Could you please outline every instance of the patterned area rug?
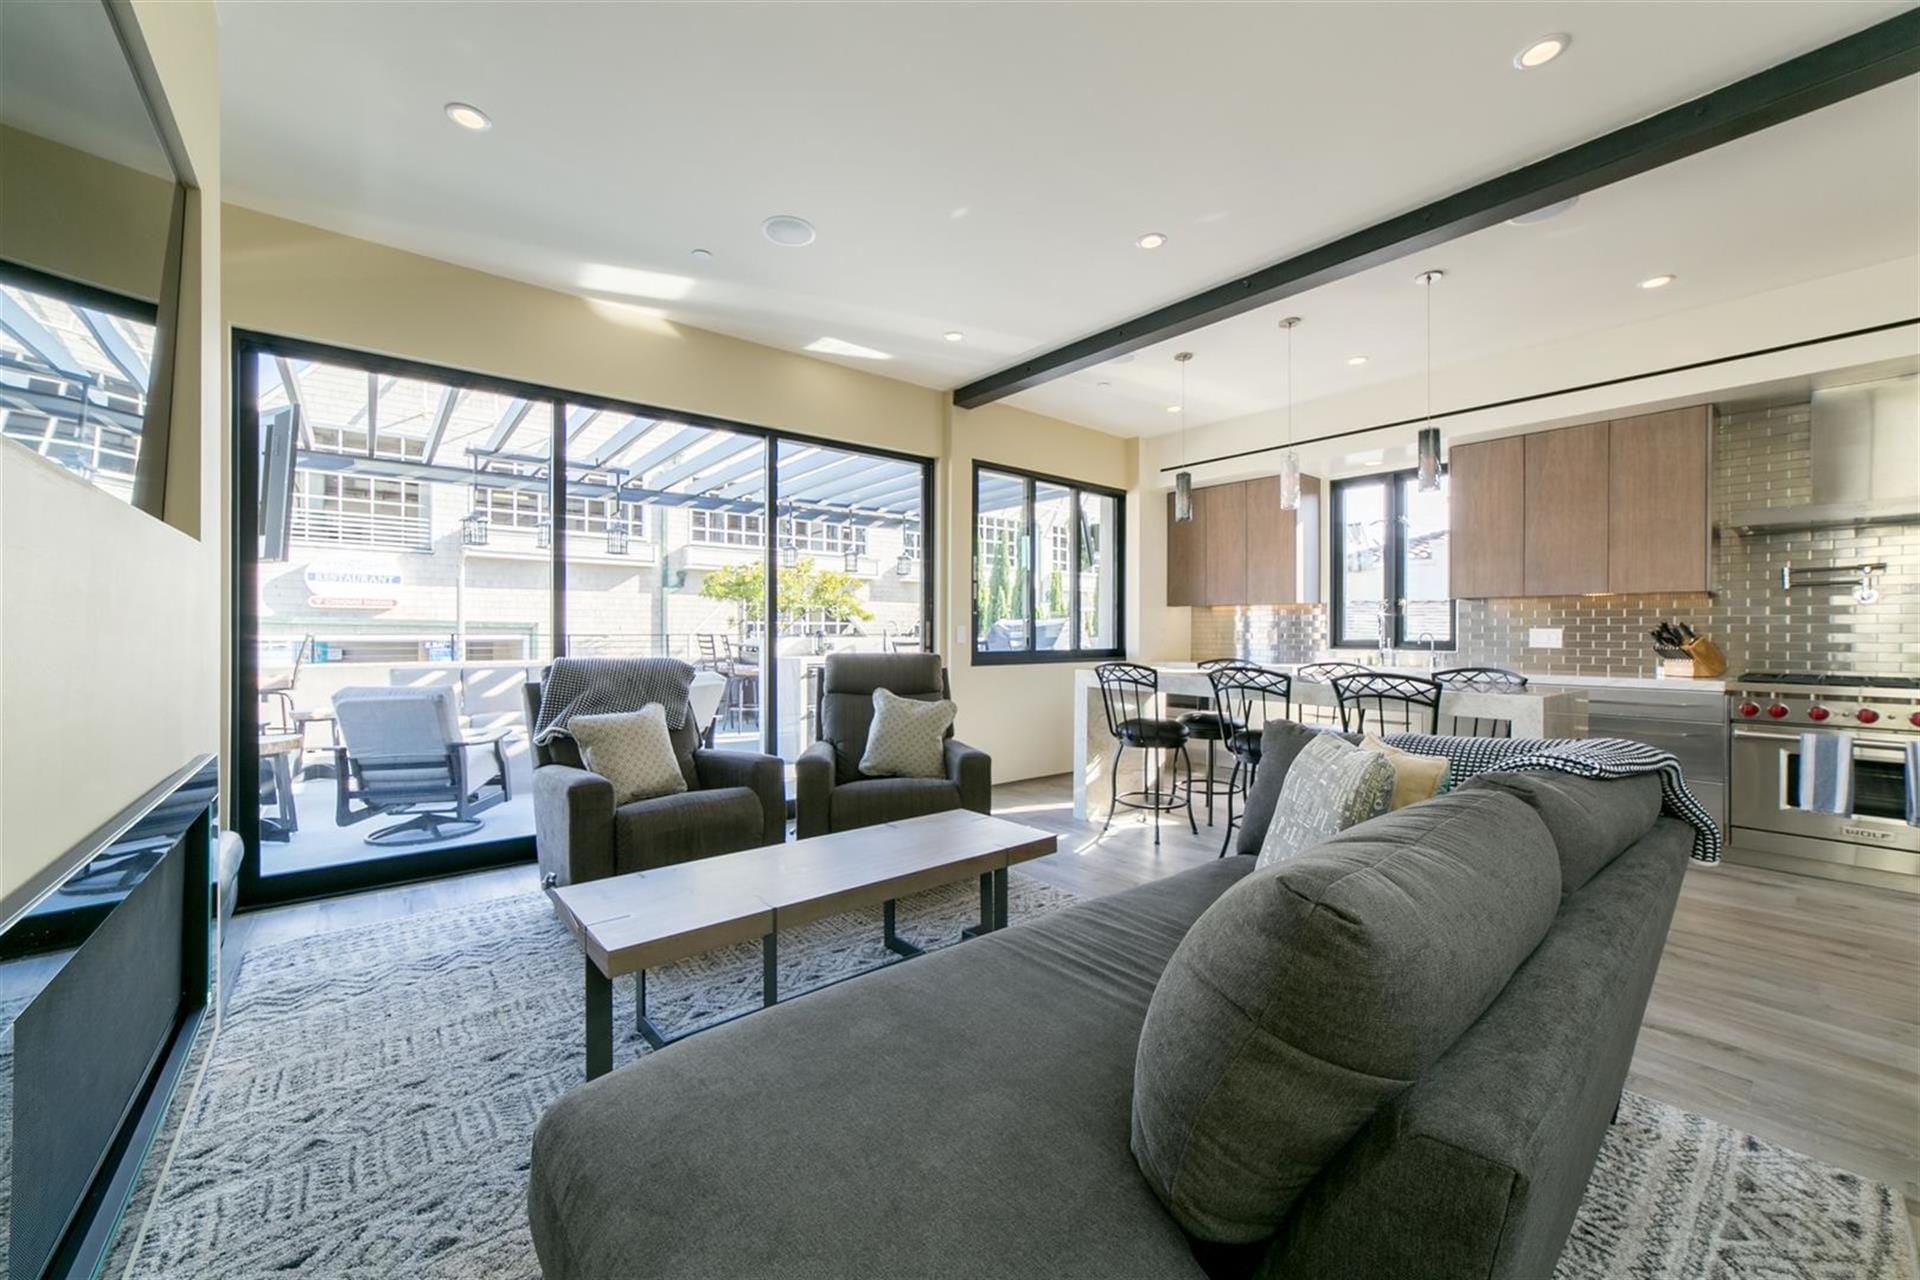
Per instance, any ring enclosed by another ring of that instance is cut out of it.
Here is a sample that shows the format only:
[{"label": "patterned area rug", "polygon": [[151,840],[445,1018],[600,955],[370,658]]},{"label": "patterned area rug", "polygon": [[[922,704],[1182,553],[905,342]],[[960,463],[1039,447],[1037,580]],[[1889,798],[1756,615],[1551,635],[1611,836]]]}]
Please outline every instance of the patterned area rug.
[{"label": "patterned area rug", "polygon": [[[529,894],[255,950],[249,954],[199,1089],[174,1107],[181,1135],[162,1134],[149,1171],[174,1154],[155,1204],[151,1177],[127,1218],[117,1253],[104,1274],[141,1280],[245,1280],[276,1275],[536,1280],[538,1271],[525,1223],[524,1199],[531,1131],[544,1108],[583,1079],[580,953],[539,894]],[[1632,1094],[1611,1131],[1555,1280],[1653,1280],[1664,1277],[1915,1280],[1911,1239],[1899,1196],[1881,1186]],[[650,976],[649,1011],[670,1032],[758,1002],[758,947],[725,950]],[[878,912],[829,919],[782,935],[780,989],[791,993],[898,960],[882,948]],[[967,883],[902,902],[901,933],[924,946],[946,945],[977,917],[977,891]],[[1016,871],[1009,896],[1015,923],[1073,899]],[[632,987],[616,984],[616,1064],[648,1051],[631,1029]]]}]

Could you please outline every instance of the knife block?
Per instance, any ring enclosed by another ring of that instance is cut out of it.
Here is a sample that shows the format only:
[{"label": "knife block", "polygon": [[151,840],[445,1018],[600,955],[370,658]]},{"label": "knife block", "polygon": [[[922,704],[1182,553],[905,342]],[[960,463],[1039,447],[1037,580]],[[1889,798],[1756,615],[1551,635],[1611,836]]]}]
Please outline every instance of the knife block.
[{"label": "knife block", "polygon": [[1692,678],[1715,678],[1725,674],[1728,662],[1718,648],[1706,637],[1697,637],[1685,643],[1683,647],[1688,656],[1690,668],[1688,675]]}]

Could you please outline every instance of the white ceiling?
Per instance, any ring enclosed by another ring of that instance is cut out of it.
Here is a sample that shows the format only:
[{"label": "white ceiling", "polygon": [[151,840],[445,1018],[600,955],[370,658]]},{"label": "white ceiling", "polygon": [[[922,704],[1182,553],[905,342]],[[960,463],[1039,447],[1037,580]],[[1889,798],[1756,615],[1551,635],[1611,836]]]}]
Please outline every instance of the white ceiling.
[{"label": "white ceiling", "polygon": [[104,6],[98,3],[0,3],[0,122],[170,181],[174,175],[142,95]]},{"label": "white ceiling", "polygon": [[[707,5],[222,3],[224,174],[238,203],[537,283],[651,305],[677,320],[797,351],[825,336],[892,353],[894,360],[842,362],[945,388],[1588,138],[1863,27],[1904,7],[1897,3],[1268,5]],[[1195,423],[1272,407],[1285,392],[1273,319],[1299,312],[1297,391],[1303,400],[1419,367],[1419,267],[1449,269],[1434,300],[1437,362],[1687,308],[1916,251],[1916,83],[1912,80],[1587,198],[1565,217],[1531,228],[1503,227],[1192,336]],[[1127,435],[1169,430],[1170,349],[1024,393],[1015,402]],[[803,250],[768,244],[758,225],[777,212],[810,218],[820,238]],[[1572,32],[1571,51],[1544,69],[1516,73],[1512,54],[1549,31]],[[440,112],[454,98],[480,104],[496,121],[485,135],[456,130]],[[1632,282],[1658,270],[1682,276],[1673,289],[1643,294]],[[1171,237],[1152,253],[1132,244],[1149,229]]]}]

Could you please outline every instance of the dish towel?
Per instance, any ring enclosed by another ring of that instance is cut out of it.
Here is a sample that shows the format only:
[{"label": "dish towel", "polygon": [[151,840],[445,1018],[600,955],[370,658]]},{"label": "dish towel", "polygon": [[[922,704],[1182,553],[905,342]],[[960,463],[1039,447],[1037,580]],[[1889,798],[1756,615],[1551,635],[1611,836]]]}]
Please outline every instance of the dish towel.
[{"label": "dish towel", "polygon": [[1905,747],[1906,769],[1906,784],[1905,801],[1907,823],[1920,828],[1920,740],[1908,742]]},{"label": "dish towel", "polygon": [[533,742],[543,744],[565,731],[568,720],[575,715],[634,712],[653,702],[662,705],[669,728],[680,729],[687,724],[694,667],[674,658],[556,658],[547,671],[541,691],[541,703],[534,727]]},{"label": "dish towel", "polygon": [[1800,735],[1799,750],[1798,806],[1805,811],[1850,816],[1852,809],[1852,771],[1853,737],[1850,733],[1808,733]]},{"label": "dish towel", "polygon": [[1664,813],[1690,825],[1695,833],[1691,858],[1704,863],[1719,862],[1723,837],[1711,814],[1690,794],[1677,759],[1669,752],[1637,741],[1606,738],[1539,740],[1412,734],[1395,734],[1384,738],[1387,744],[1412,753],[1447,757],[1454,786],[1475,774],[1488,771],[1547,770],[1591,778],[1621,778],[1656,772],[1661,778]]}]

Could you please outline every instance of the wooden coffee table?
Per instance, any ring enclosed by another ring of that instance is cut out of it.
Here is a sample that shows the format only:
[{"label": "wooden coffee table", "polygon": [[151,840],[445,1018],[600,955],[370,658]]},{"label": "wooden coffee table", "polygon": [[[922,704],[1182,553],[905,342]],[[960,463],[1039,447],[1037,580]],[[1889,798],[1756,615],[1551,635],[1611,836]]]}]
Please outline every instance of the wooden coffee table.
[{"label": "wooden coffee table", "polygon": [[558,916],[579,939],[585,956],[587,1078],[594,1078],[612,1069],[611,982],[618,975],[637,974],[636,1021],[641,1035],[657,1049],[670,1042],[646,1016],[646,970],[756,937],[762,945],[762,1006],[777,1002],[777,935],[781,929],[877,904],[883,907],[883,941],[889,949],[908,957],[921,952],[895,933],[896,899],[977,875],[980,885],[981,922],[968,935],[1007,926],[1007,868],[1055,852],[1058,840],[1048,832],[961,809],[552,889],[548,893]]}]

